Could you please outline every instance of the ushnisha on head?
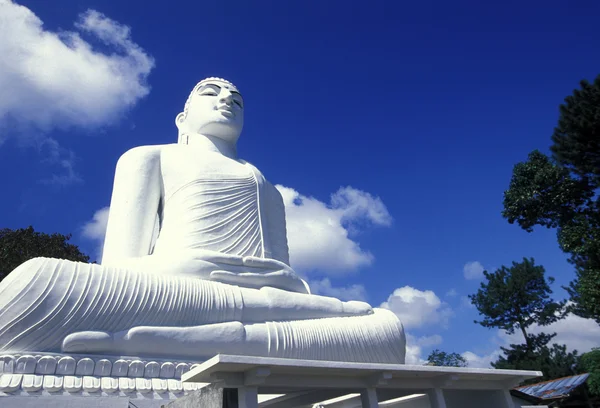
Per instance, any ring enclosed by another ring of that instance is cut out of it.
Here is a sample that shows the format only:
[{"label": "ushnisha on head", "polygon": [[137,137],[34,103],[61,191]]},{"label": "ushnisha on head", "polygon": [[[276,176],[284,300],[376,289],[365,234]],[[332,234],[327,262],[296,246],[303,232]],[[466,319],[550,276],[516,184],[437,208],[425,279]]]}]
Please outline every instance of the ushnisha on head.
[{"label": "ushnisha on head", "polygon": [[225,141],[235,146],[243,128],[244,118],[244,105],[242,97],[235,85],[225,79],[213,77],[209,77],[199,82],[191,92],[185,104],[183,112],[177,115],[175,122],[179,132],[179,143],[184,143],[187,138],[196,134],[217,138]]}]

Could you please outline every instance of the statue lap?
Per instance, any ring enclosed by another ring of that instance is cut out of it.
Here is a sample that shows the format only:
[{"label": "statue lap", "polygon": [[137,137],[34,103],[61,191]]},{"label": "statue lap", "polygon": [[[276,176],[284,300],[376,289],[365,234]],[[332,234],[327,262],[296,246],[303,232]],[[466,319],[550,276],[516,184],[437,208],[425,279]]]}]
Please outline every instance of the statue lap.
[{"label": "statue lap", "polygon": [[[199,349],[208,354],[241,351],[256,355],[279,356],[304,355],[306,359],[326,354],[330,358],[343,343],[348,342],[348,361],[376,360],[380,362],[403,359],[403,347],[388,348],[388,344],[402,344],[403,332],[396,317],[388,311],[373,310],[364,302],[342,302],[333,298],[289,292],[267,287],[258,290],[194,278],[150,273],[100,265],[45,258],[35,258],[18,267],[0,286],[0,351],[26,350],[86,353],[155,354],[198,357]],[[372,345],[383,344],[387,346],[372,348],[370,357],[357,352],[368,343]],[[320,330],[330,334],[324,337],[318,335]]]}]

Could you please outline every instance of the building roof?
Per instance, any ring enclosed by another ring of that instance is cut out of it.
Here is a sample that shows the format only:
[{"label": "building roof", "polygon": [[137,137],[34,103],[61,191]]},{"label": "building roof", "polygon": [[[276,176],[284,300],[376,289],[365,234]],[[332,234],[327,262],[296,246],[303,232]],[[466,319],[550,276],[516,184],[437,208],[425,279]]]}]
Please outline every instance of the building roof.
[{"label": "building roof", "polygon": [[507,389],[511,383],[517,384],[527,379],[539,377],[543,374],[538,371],[445,367],[397,364],[343,362],[337,361],[309,360],[219,354],[182,375],[182,382],[208,383],[214,382],[216,378],[225,381],[227,387],[237,388],[237,384],[260,383],[261,392],[274,394],[287,393],[296,388],[322,389],[331,388],[355,388],[360,389],[376,386],[389,389],[406,389],[415,390],[435,388],[456,389]]},{"label": "building roof", "polygon": [[566,377],[525,386],[515,388],[515,390],[529,396],[544,400],[559,398],[568,396],[575,389],[585,383],[589,375],[589,373]]}]

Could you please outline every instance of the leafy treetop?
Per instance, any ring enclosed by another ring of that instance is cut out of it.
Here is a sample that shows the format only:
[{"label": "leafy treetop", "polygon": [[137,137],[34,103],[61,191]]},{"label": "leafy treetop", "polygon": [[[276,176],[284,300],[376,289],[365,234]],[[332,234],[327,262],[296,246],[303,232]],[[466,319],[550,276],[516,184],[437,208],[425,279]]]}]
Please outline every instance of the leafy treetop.
[{"label": "leafy treetop", "polygon": [[483,317],[481,321],[475,321],[485,327],[493,327],[501,329],[512,335],[517,329],[522,332],[528,347],[533,348],[532,337],[528,335],[527,328],[534,324],[543,325],[548,325],[556,321],[561,317],[559,312],[564,308],[564,303],[554,301],[549,297],[552,292],[550,288],[553,278],[546,279],[544,266],[534,264],[534,259],[524,258],[521,263],[513,262],[510,268],[503,266],[494,272],[483,271],[487,281],[481,283],[477,293],[469,296],[473,304]]},{"label": "leafy treetop", "polygon": [[557,237],[560,248],[570,255],[570,262],[575,266],[576,278],[567,289],[575,306],[572,310],[580,316],[593,318],[600,323],[600,115],[600,75],[593,82],[581,81],[579,89],[574,90],[572,95],[568,96],[560,107],[560,116],[553,134],[550,157],[536,150],[530,153],[527,161],[515,165],[509,188],[504,194],[504,208],[502,214],[511,223],[516,223],[528,232],[536,225],[557,229]]},{"label": "leafy treetop", "polygon": [[467,361],[464,357],[457,353],[448,353],[435,349],[429,355],[427,359],[429,365],[437,366],[458,367],[467,367],[468,365]]},{"label": "leafy treetop", "polygon": [[0,280],[17,267],[26,261],[36,257],[47,257],[65,259],[73,261],[88,262],[90,258],[79,250],[78,246],[68,243],[72,235],[64,235],[56,233],[52,234],[37,232],[31,226],[23,229],[0,229]]}]

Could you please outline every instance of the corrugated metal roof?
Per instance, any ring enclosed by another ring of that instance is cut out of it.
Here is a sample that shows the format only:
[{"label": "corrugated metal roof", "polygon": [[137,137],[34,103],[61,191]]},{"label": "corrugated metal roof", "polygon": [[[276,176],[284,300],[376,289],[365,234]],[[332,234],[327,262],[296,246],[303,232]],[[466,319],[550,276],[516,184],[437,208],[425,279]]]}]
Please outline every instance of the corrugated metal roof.
[{"label": "corrugated metal roof", "polygon": [[583,384],[587,379],[589,375],[588,373],[574,376],[566,377],[540,383],[514,388],[517,390],[528,395],[542,399],[551,399],[569,395],[573,390]]}]

